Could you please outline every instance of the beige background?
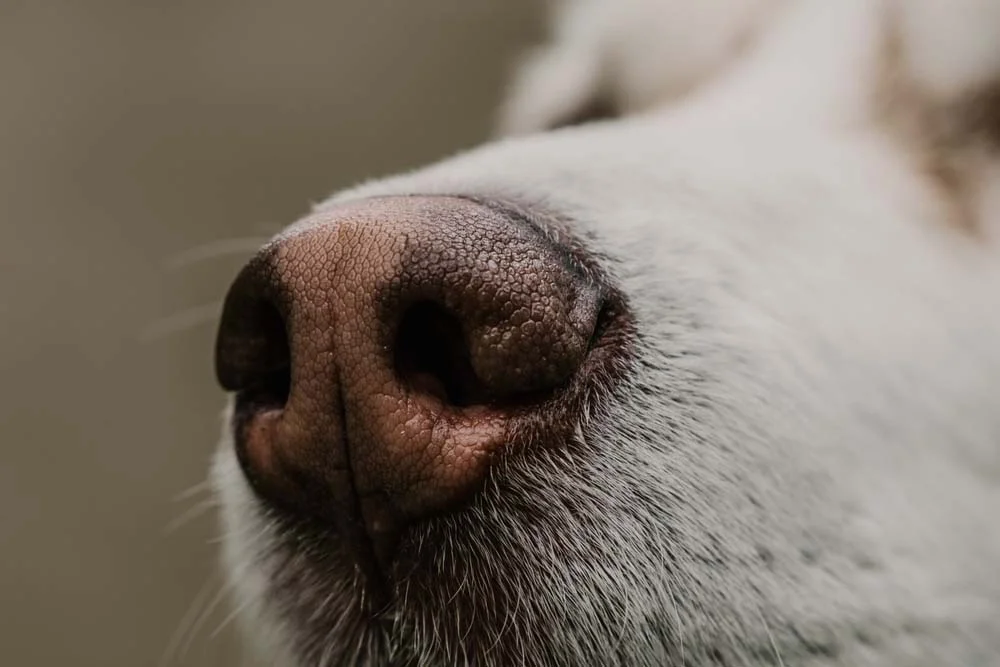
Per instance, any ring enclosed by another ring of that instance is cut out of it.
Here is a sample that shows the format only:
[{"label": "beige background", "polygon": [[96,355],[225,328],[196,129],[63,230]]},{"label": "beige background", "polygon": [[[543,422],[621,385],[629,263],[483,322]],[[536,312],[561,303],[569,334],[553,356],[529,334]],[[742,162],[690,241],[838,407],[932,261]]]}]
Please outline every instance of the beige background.
[{"label": "beige background", "polygon": [[[189,309],[218,301],[247,252],[200,260],[189,249],[240,251],[246,241],[218,246],[218,240],[259,236],[296,218],[310,203],[356,180],[418,165],[483,140],[515,52],[540,34],[533,0],[171,0],[0,0],[0,388],[0,666],[50,666],[240,665],[232,629],[222,608],[208,614],[192,637],[184,617],[204,586],[206,603],[220,587],[213,575],[216,526],[210,512],[168,532],[171,521],[197,507],[204,494],[174,503],[171,498],[204,478],[223,398],[211,375],[214,307]],[[170,327],[207,312],[209,319],[172,332]]]}]

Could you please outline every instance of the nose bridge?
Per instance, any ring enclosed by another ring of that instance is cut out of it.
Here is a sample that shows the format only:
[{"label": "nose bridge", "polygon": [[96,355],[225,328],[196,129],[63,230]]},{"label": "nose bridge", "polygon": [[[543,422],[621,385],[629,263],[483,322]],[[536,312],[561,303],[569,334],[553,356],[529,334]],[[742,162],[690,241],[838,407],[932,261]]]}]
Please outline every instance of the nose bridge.
[{"label": "nose bridge", "polygon": [[[284,412],[287,437],[309,443],[319,451],[341,452],[337,445],[344,437],[343,411],[342,360],[335,352],[346,348],[352,342],[340,340],[338,334],[342,333],[341,321],[347,321],[348,313],[361,318],[366,305],[354,299],[349,312],[344,306],[345,290],[343,286],[346,258],[352,250],[342,228],[324,226],[286,238],[279,243],[271,259],[285,319],[286,334],[289,341],[290,390]],[[346,460],[338,460],[337,465],[346,465]]]}]

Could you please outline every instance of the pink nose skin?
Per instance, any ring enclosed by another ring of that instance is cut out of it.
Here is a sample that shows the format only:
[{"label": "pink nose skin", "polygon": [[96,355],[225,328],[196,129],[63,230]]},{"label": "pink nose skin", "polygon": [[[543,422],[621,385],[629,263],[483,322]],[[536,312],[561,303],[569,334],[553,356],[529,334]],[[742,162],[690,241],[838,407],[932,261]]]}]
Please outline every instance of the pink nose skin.
[{"label": "pink nose skin", "polygon": [[265,501],[303,517],[330,523],[366,575],[388,565],[401,531],[412,523],[452,509],[469,499],[482,484],[493,456],[509,443],[511,420],[545,421],[546,406],[579,372],[593,339],[602,302],[602,291],[563,251],[534,226],[493,207],[452,197],[387,197],[350,204],[315,215],[263,249],[242,271],[227,296],[216,347],[216,371],[223,388],[237,392],[235,431],[238,455],[252,487]]}]

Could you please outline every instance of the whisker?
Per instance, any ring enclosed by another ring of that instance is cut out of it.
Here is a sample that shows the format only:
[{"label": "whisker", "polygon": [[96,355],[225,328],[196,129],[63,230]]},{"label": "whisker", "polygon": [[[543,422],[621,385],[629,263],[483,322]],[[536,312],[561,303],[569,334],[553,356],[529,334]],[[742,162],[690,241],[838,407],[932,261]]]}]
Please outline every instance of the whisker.
[{"label": "whisker", "polygon": [[229,586],[224,584],[209,604],[205,607],[203,611],[191,627],[181,649],[179,656],[181,658],[185,657],[198,634],[226,596],[228,592]]},{"label": "whisker", "polygon": [[780,653],[772,633],[762,612],[758,604],[757,611],[758,615],[764,627],[773,651],[778,662],[779,667],[785,667]]},{"label": "whisker", "polygon": [[163,535],[168,536],[203,515],[209,510],[219,505],[219,501],[213,497],[196,504],[169,522],[163,529]]},{"label": "whisker", "polygon": [[287,226],[282,224],[268,223],[261,223],[259,224],[255,224],[253,228],[256,231],[269,235],[268,239],[272,236],[282,231]]},{"label": "whisker", "polygon": [[164,268],[168,271],[176,271],[196,263],[228,256],[255,253],[270,238],[263,236],[254,236],[224,239],[208,242],[178,253],[164,260]]},{"label": "whisker", "polygon": [[183,332],[213,321],[219,316],[222,306],[221,300],[210,303],[199,305],[160,319],[149,326],[140,334],[140,341],[148,343],[175,334]]},{"label": "whisker", "polygon": [[211,634],[209,638],[214,639],[234,620],[243,612],[248,608],[253,601],[252,599],[247,599],[231,611]]},{"label": "whisker", "polygon": [[675,621],[677,628],[680,652],[681,665],[686,665],[684,637],[684,631],[678,607],[671,583],[668,578],[665,582],[675,617]]},{"label": "whisker", "polygon": [[218,578],[218,574],[213,574],[207,578],[182,616],[165,649],[158,663],[158,667],[167,667],[176,662],[179,657],[178,650],[189,628],[202,611]]},{"label": "whisker", "polygon": [[211,491],[211,483],[207,478],[185,489],[174,496],[170,501],[175,503],[182,502],[205,492]]}]

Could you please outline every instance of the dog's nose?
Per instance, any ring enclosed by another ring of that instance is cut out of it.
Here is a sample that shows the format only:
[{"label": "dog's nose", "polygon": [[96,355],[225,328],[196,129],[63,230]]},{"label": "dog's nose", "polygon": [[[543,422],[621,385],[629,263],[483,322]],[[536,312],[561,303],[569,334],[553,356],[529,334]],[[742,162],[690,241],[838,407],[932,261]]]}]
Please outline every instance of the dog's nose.
[{"label": "dog's nose", "polygon": [[388,197],[349,204],[306,219],[266,247],[243,269],[226,298],[216,349],[216,371],[223,388],[237,392],[235,428],[238,454],[252,486],[267,500],[312,519],[331,520],[364,561],[365,544],[384,566],[402,527],[451,508],[469,498],[483,482],[491,459],[508,443],[512,420],[545,423],[546,404],[577,375],[593,337],[601,303],[601,290],[561,247],[528,221],[494,207],[451,197]]}]

